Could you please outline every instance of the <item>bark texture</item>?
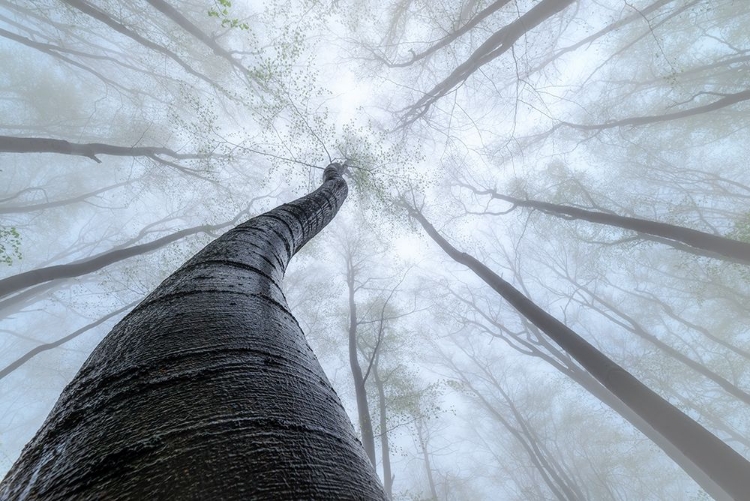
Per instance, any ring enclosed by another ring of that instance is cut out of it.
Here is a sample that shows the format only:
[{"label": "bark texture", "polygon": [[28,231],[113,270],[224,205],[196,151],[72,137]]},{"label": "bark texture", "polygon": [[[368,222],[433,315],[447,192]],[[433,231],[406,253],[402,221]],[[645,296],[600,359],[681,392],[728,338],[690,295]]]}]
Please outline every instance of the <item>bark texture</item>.
[{"label": "bark texture", "polygon": [[311,194],[243,223],[210,244],[161,284],[103,340],[62,395],[39,432],[29,444],[0,486],[0,499],[90,499],[127,500],[162,499],[386,499],[383,490],[339,400],[288,308],[280,287],[285,269],[292,255],[331,220],[346,197],[347,185],[334,167],[327,168],[323,185]]}]

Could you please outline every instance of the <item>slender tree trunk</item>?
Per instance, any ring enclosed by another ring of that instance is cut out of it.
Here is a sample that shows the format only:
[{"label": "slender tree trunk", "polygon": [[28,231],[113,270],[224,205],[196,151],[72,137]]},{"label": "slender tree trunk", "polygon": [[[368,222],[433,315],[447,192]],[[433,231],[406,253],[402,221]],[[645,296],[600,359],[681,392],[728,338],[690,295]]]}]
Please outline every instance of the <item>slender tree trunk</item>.
[{"label": "slender tree trunk", "polygon": [[745,458],[649,388],[561,322],[543,310],[510,284],[473,257],[458,250],[445,240],[420,212],[409,208],[410,215],[420,223],[431,238],[455,261],[465,265],[557,344],[618,398],[646,421],[729,494],[736,499],[746,499],[750,488],[750,464]]},{"label": "slender tree trunk", "polygon": [[[586,306],[611,321],[655,346],[669,356],[718,385],[725,391],[745,404],[750,406],[750,395],[745,391],[699,362],[692,359],[645,330],[641,324],[608,301],[595,294],[592,290],[570,279],[570,283],[589,294],[591,301],[578,301],[582,306]],[[612,312],[612,314],[594,304],[595,300]],[[613,316],[617,315],[621,320]]]},{"label": "slender tree trunk", "polygon": [[750,264],[750,243],[735,240],[676,225],[632,217],[623,216],[599,211],[585,209],[529,199],[521,199],[497,193],[490,190],[482,192],[490,195],[494,198],[508,202],[514,205],[540,210],[548,214],[567,219],[583,220],[594,223],[612,226],[667,239],[664,243],[670,246],[672,241],[679,242],[708,252],[707,256],[731,260],[745,264]]},{"label": "slender tree trunk", "polygon": [[[716,501],[732,501],[731,497],[669,441],[660,434],[649,424],[588,373],[577,365],[555,345],[549,342],[534,325],[527,323],[526,327],[534,333],[539,343],[521,342],[522,348],[509,342],[509,346],[521,353],[540,358],[574,381],[596,398],[612,409],[652,441],[671,459],[691,477],[694,481]],[[490,318],[474,303],[466,300],[454,294],[456,298],[471,306],[483,317],[501,332],[499,336],[508,339],[514,336],[501,325]],[[545,348],[550,354],[541,351],[541,347]]]},{"label": "slender tree trunk", "polygon": [[427,476],[429,488],[430,489],[431,501],[438,501],[438,496],[431,465],[430,457],[427,445],[427,440],[424,434],[423,425],[422,421],[423,417],[421,415],[417,420],[415,424],[420,448],[423,454],[424,464]]},{"label": "slender tree trunk", "polygon": [[350,367],[353,379],[357,406],[359,423],[361,430],[362,444],[373,466],[376,466],[375,446],[366,388],[366,382],[358,359],[357,338],[357,314],[355,296],[355,271],[351,256],[347,256],[347,277],[349,309],[349,318],[348,341]]},{"label": "slender tree trunk", "polygon": [[404,110],[402,117],[403,122],[408,125],[414,122],[426,114],[429,109],[439,100],[465,81],[476,71],[484,65],[495,59],[511,49],[516,41],[522,38],[526,33],[572,4],[575,0],[541,0],[525,13],[490,36],[462,63],[455,68],[450,75],[436,85],[415,103]]},{"label": "slender tree trunk", "polygon": [[0,486],[0,499],[90,500],[205,499],[385,499],[384,492],[340,402],[288,308],[280,286],[290,257],[332,219],[347,195],[347,186],[334,166],[328,166],[323,185],[313,193],[241,224],[203,249],[166,280],[108,334],[64,392],[47,419]]},{"label": "slender tree trunk", "polygon": [[387,414],[387,405],[383,382],[380,378],[376,359],[375,363],[373,364],[372,371],[374,382],[377,388],[378,394],[380,421],[380,434],[381,448],[383,479],[385,492],[390,500],[393,496],[393,483],[394,477],[391,469]]}]

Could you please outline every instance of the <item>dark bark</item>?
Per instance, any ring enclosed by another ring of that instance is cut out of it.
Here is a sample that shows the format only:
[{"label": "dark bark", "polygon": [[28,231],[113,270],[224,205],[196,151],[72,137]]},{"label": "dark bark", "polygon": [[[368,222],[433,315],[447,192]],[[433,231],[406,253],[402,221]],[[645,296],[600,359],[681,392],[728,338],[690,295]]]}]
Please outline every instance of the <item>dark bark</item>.
[{"label": "dark bark", "polygon": [[468,59],[457,67],[451,74],[429,91],[413,105],[406,109],[403,118],[404,126],[414,122],[426,114],[431,106],[468,78],[473,73],[481,67],[508,51],[518,39],[547,19],[561,11],[575,0],[542,0],[527,12],[495,33],[476,49]]},{"label": "dark bark", "polygon": [[358,322],[355,295],[355,270],[351,255],[347,255],[347,278],[349,313],[348,344],[349,360],[354,386],[363,446],[373,466],[376,465],[375,447],[372,423],[367,395],[366,384],[358,358],[357,333]]},{"label": "dark bark", "polygon": [[[567,219],[582,220],[612,226],[683,243],[689,246],[708,251],[711,257],[718,257],[723,256],[735,262],[750,264],[750,243],[743,242],[680,226],[632,217],[622,216],[610,213],[585,209],[529,199],[521,199],[497,193],[493,190],[473,190],[479,194],[487,194],[497,199],[505,201],[517,206],[536,209],[548,214]],[[664,240],[659,241],[669,244]]]},{"label": "dark bark", "polygon": [[660,396],[561,322],[547,313],[510,284],[473,257],[456,249],[442,237],[420,212],[410,208],[410,215],[419,222],[431,238],[454,260],[468,267],[480,278],[507,301],[520,313],[547,335],[603,385],[646,421],[729,494],[737,499],[744,499],[750,490],[750,463],[734,450]]},{"label": "dark bark", "polygon": [[160,155],[166,156],[176,159],[187,159],[206,158],[208,155],[196,154],[181,154],[165,147],[127,147],[98,143],[89,143],[85,144],[73,143],[64,140],[45,138],[29,138],[6,136],[0,136],[0,153],[6,152],[17,153],[56,153],[70,155],[83,156],[91,159],[98,163],[102,163],[95,155],[132,156],[143,156],[155,159]]},{"label": "dark bark", "polygon": [[325,183],[315,192],[239,225],[203,249],[164,282],[114,328],[90,356],[0,486],[0,498],[137,500],[152,499],[386,499],[380,483],[337,397],[288,308],[280,285],[290,258],[332,219],[347,195],[347,187],[333,165],[325,170]]}]

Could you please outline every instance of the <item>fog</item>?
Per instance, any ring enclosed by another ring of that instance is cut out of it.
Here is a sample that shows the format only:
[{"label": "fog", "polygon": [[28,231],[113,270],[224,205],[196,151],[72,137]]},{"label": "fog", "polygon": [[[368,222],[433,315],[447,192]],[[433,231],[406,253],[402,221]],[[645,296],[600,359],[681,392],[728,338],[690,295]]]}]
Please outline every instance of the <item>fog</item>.
[{"label": "fog", "polygon": [[226,0],[0,0],[0,475],[5,477],[93,350],[122,318],[195,253],[240,223],[319,188],[327,166],[334,163],[348,185],[348,197],[334,219],[293,257],[284,277],[283,296],[345,409],[387,496],[395,500],[729,500],[750,489],[750,428],[750,144],[747,140],[750,3],[730,0],[456,0],[452,1]]}]

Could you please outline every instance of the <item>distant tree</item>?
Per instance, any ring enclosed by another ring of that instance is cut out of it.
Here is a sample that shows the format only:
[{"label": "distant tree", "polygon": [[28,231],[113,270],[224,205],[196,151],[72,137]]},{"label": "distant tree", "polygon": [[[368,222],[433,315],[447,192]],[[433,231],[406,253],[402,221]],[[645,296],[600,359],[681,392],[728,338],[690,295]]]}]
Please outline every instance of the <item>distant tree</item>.
[{"label": "distant tree", "polygon": [[740,498],[750,490],[750,462],[699,424],[683,413],[561,322],[546,312],[509,283],[472,256],[456,249],[437,231],[417,209],[407,206],[410,215],[423,227],[426,232],[453,260],[466,266],[532,323],[548,336],[601,383],[668,440],[732,497]]}]

